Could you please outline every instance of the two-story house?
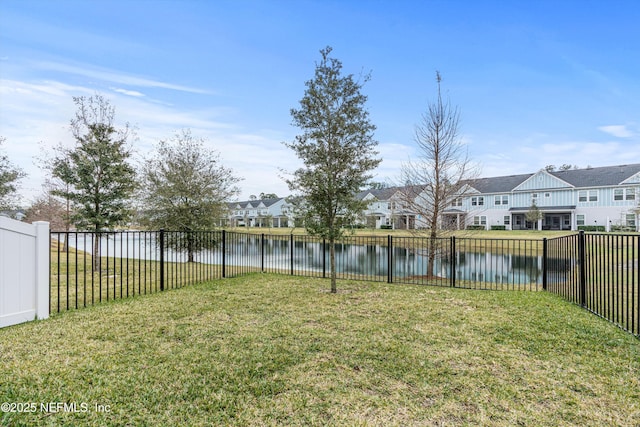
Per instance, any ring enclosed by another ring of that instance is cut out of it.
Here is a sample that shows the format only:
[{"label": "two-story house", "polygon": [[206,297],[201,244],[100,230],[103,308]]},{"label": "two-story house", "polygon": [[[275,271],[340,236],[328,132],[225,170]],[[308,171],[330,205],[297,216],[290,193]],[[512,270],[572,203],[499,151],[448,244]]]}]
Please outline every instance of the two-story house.
[{"label": "two-story house", "polygon": [[403,199],[404,196],[401,188],[397,187],[391,187],[389,188],[364,190],[358,194],[358,198],[369,202],[368,208],[363,213],[364,220],[363,224],[370,228],[411,229],[416,228],[416,214],[406,207],[407,203]]},{"label": "two-story house", "polygon": [[277,228],[293,226],[293,221],[291,209],[285,198],[273,198],[269,199],[242,201],[229,203],[229,225],[233,227],[243,226],[248,227],[273,227]]},{"label": "two-story house", "polygon": [[[472,225],[489,229],[493,226],[501,226],[513,230],[526,229],[577,230],[582,226],[599,226],[608,231],[620,228],[638,231],[638,210],[640,206],[640,164],[623,165],[558,171],[541,170],[537,173],[477,179],[466,183],[469,187],[465,197],[455,199],[443,215],[449,223],[455,222],[460,229]],[[531,221],[532,216],[526,213],[536,209],[540,212],[539,219]]]}]

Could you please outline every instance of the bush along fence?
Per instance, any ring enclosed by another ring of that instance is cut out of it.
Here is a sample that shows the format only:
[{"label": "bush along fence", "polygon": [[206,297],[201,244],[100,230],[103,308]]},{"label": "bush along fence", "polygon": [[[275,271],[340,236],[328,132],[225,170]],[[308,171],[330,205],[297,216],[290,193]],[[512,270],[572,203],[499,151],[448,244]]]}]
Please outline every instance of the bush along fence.
[{"label": "bush along fence", "polygon": [[[637,265],[640,254],[640,235],[588,234],[581,233],[554,239],[488,239],[451,237],[432,240],[427,237],[349,236],[335,246],[338,278],[347,279],[479,289],[550,291],[614,323],[640,337],[640,270]],[[214,279],[232,277],[254,272],[264,272],[313,277],[329,277],[329,249],[326,241],[310,236],[236,233],[222,230],[209,232],[135,231],[94,233],[84,232],[51,232],[51,312],[75,309],[99,302],[156,292]]]}]

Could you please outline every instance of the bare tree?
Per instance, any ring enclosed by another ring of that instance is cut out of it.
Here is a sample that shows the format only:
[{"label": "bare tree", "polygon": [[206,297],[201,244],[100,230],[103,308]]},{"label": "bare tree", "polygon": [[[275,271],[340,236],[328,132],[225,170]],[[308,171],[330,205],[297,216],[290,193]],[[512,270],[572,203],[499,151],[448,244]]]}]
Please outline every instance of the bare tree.
[{"label": "bare tree", "polygon": [[[43,193],[37,197],[27,210],[25,220],[26,222],[45,221],[50,222],[50,230],[69,230],[69,210],[68,203],[53,195],[50,187],[45,186]],[[66,241],[65,246],[66,249]]]},{"label": "bare tree", "polygon": [[427,276],[434,276],[434,262],[437,250],[437,240],[440,232],[454,226],[451,222],[443,221],[442,216],[445,210],[454,200],[465,197],[469,191],[469,185],[478,175],[478,170],[469,159],[466,147],[463,143],[459,133],[460,121],[459,109],[443,99],[441,92],[441,75],[436,71],[437,96],[435,101],[429,103],[427,108],[415,130],[414,140],[418,149],[418,156],[402,165],[400,181],[404,184],[401,192],[402,208],[411,212],[421,219],[421,223],[429,232],[429,246]]}]

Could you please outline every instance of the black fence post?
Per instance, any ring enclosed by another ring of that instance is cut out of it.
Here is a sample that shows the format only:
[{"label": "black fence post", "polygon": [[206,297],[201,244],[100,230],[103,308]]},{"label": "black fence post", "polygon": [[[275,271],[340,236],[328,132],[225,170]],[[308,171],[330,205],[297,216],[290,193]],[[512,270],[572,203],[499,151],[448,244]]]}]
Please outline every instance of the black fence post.
[{"label": "black fence post", "polygon": [[450,241],[450,263],[451,267],[450,274],[450,286],[455,288],[456,284],[456,241],[455,236],[451,236]]},{"label": "black fence post", "polygon": [[261,233],[261,241],[260,245],[261,251],[261,272],[264,272],[264,254],[265,234],[263,233]]},{"label": "black fence post", "polygon": [[578,237],[578,245],[579,267],[579,274],[580,296],[580,305],[585,308],[586,304],[586,281],[585,248],[585,234],[584,230],[580,230]]},{"label": "black fence post", "polygon": [[290,273],[293,277],[294,273],[294,235],[290,233]]},{"label": "black fence post", "polygon": [[387,282],[389,283],[393,283],[393,253],[392,255],[393,247],[393,240],[392,235],[388,235],[388,255],[387,259],[388,267]]},{"label": "black fence post", "polygon": [[222,278],[226,278],[226,231],[222,229]]},{"label": "black fence post", "polygon": [[543,238],[543,246],[542,269],[542,282],[543,290],[546,291],[547,289],[547,284],[548,262],[548,243],[547,238]]},{"label": "black fence post", "polygon": [[325,278],[326,278],[326,240],[327,239],[323,238],[322,245],[322,277]]},{"label": "black fence post", "polygon": [[164,257],[165,239],[164,230],[160,228],[159,235],[160,257],[160,290],[163,291],[164,289],[164,279],[165,281],[164,272]]}]

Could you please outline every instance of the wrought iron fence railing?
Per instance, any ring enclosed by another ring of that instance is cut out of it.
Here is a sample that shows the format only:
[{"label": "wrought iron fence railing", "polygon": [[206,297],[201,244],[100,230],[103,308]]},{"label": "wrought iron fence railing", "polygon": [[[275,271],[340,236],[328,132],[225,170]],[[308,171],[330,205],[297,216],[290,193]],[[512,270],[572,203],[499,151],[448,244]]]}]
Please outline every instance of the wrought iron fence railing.
[{"label": "wrought iron fence railing", "polygon": [[[349,236],[335,245],[336,269],[339,278],[346,279],[479,289],[550,291],[614,323],[640,337],[639,313],[640,303],[638,258],[640,253],[640,235],[580,233],[555,239],[529,239],[443,238],[383,236]],[[264,272],[313,277],[329,277],[329,249],[327,241],[306,235],[273,235],[222,231],[204,232],[143,231],[101,232],[51,232],[51,312],[75,309],[99,302],[156,292],[214,279],[237,276],[253,272]]]}]

